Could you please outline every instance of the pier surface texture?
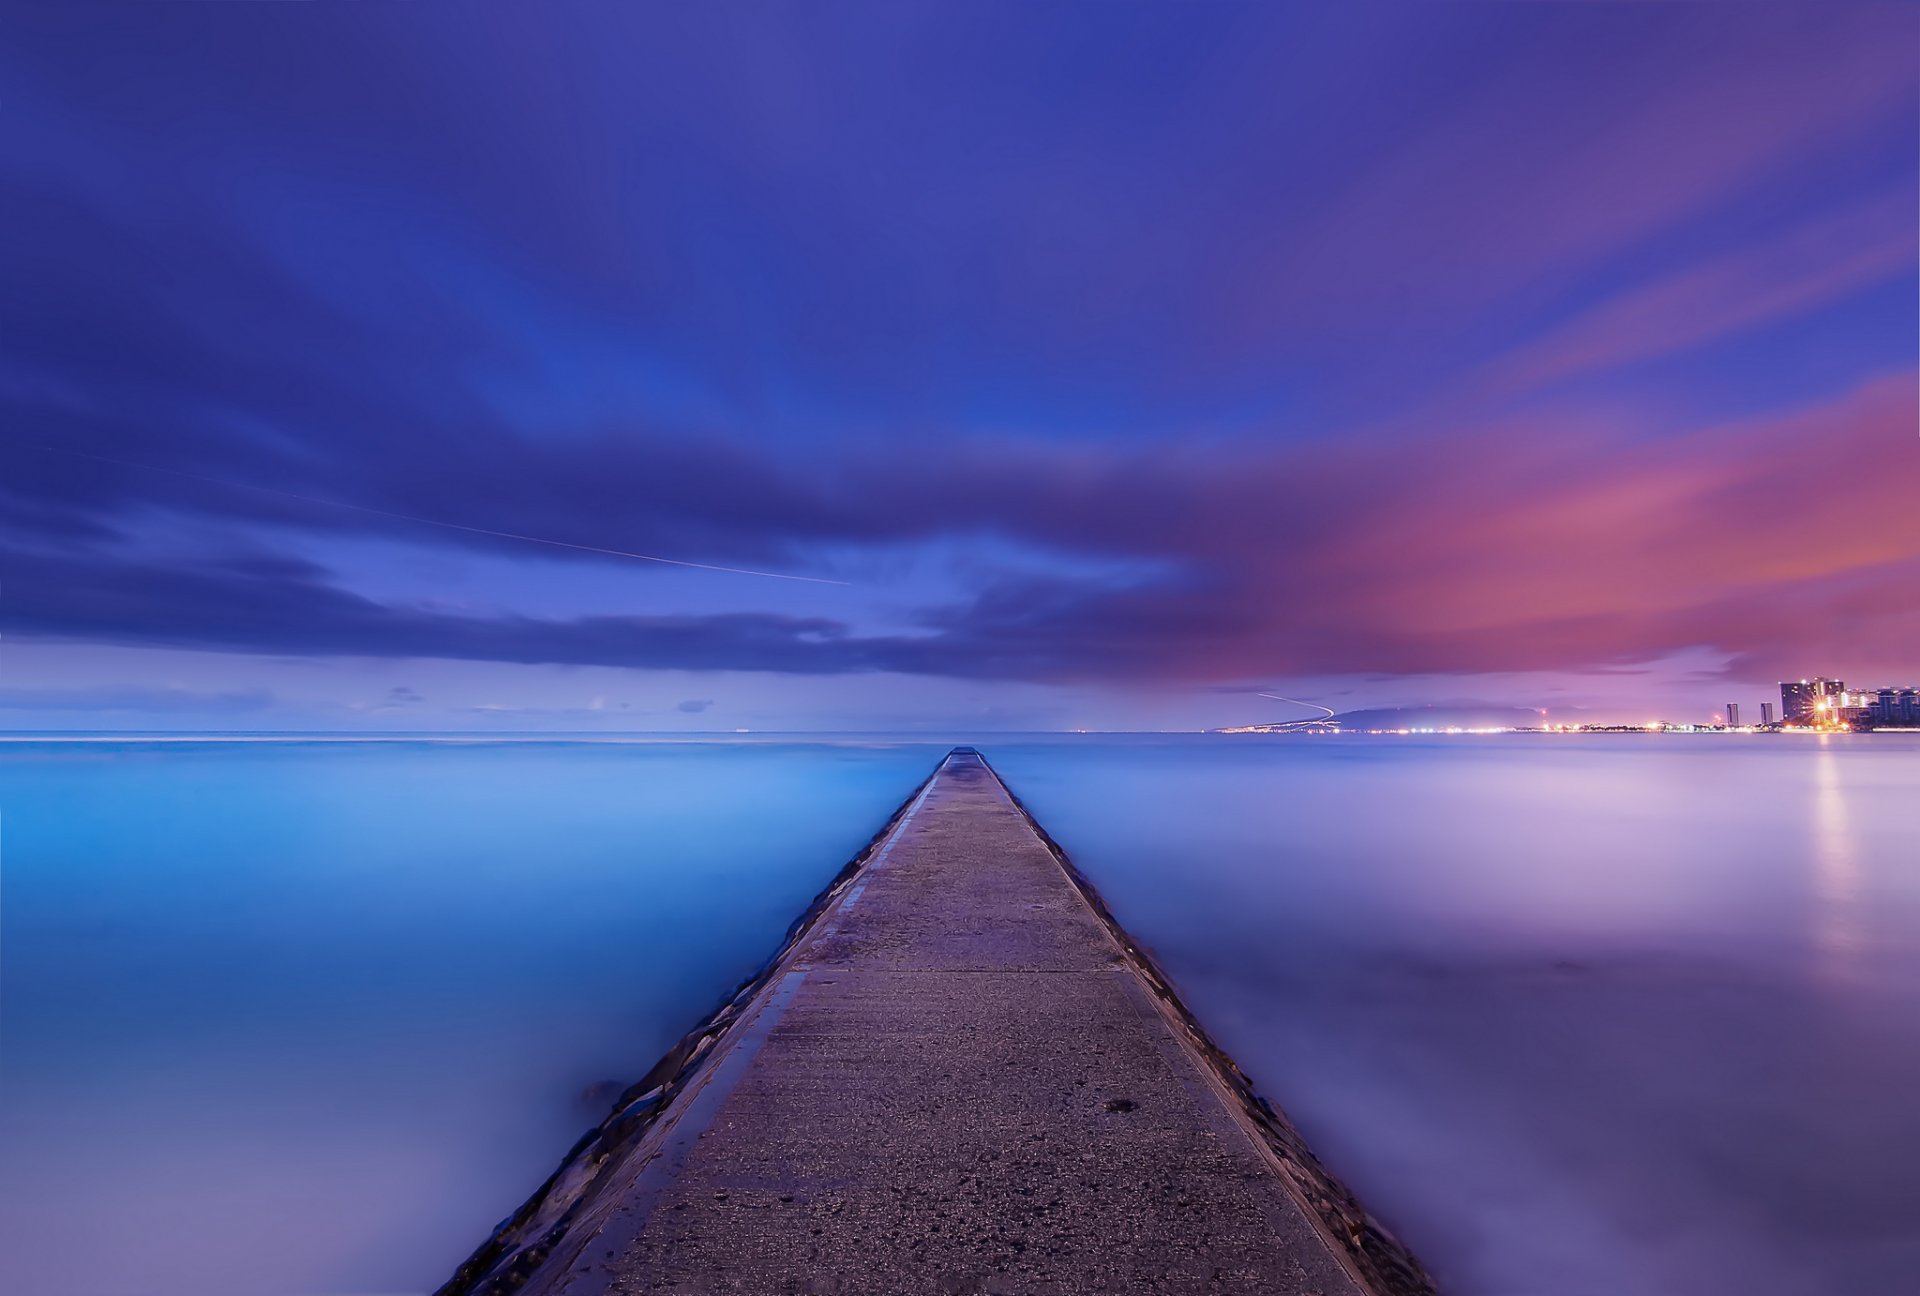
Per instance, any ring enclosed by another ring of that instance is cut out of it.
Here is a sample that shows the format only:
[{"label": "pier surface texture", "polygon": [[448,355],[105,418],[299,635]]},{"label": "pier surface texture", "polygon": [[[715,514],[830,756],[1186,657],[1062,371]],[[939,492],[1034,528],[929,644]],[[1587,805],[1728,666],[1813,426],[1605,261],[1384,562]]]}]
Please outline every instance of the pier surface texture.
[{"label": "pier surface texture", "polygon": [[1203,1035],[1160,977],[977,753],[959,748],[797,927],[785,951],[726,1009],[670,1081],[636,1097],[658,1107],[624,1146],[590,1135],[554,1180],[443,1291],[598,1296],[650,1293],[1275,1293],[1322,1296],[1428,1292],[1425,1275],[1323,1170]]}]

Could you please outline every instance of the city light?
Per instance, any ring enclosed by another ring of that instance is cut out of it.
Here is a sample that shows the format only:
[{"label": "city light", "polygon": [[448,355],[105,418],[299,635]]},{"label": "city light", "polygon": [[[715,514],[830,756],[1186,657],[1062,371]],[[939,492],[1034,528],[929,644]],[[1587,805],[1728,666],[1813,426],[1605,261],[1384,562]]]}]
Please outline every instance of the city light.
[{"label": "city light", "polygon": [[1680,722],[1652,719],[1637,723],[1574,723],[1549,721],[1547,708],[1534,708],[1541,722],[1530,725],[1423,725],[1387,727],[1349,725],[1329,708],[1310,703],[1328,714],[1311,719],[1248,724],[1212,730],[1222,734],[1276,734],[1293,733],[1418,736],[1435,735],[1646,733],[1671,734],[1728,733],[1751,734],[1808,733],[1822,734],[1920,729],[1920,688],[1909,686],[1849,691],[1841,680],[1819,677],[1807,680],[1781,682],[1778,719],[1772,700],[1761,703],[1759,724],[1743,721],[1741,703],[1729,702],[1706,723]]}]

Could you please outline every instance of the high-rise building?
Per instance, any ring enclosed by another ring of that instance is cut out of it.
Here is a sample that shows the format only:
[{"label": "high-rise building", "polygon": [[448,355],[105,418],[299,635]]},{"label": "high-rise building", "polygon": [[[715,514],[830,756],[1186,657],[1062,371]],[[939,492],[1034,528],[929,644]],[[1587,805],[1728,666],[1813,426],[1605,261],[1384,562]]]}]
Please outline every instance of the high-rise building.
[{"label": "high-rise building", "polygon": [[1728,727],[1738,727],[1740,723],[1739,716],[1739,704],[1730,702],[1726,707]]},{"label": "high-rise building", "polygon": [[1762,724],[1769,727],[1775,723],[1775,704],[1768,702],[1762,702],[1761,709]]},{"label": "high-rise building", "polygon": [[1829,698],[1830,713],[1842,723],[1850,727],[1864,724],[1871,726],[1875,720],[1877,700],[1876,694],[1862,690],[1850,691],[1844,690]]},{"label": "high-rise building", "polygon": [[1830,708],[1836,704],[1833,700],[1845,692],[1845,687],[1842,681],[1820,677],[1810,680],[1781,683],[1782,718],[1787,724],[1808,723],[1814,720],[1821,710],[1820,704],[1825,700]]},{"label": "high-rise building", "polygon": [[[1920,690],[1911,686],[1848,690],[1842,681],[1817,676],[1811,680],[1781,683],[1782,719],[1789,724],[1801,724],[1824,728],[1836,727],[1861,728],[1920,727]],[[1772,723],[1771,706],[1762,705],[1764,722]]]}]

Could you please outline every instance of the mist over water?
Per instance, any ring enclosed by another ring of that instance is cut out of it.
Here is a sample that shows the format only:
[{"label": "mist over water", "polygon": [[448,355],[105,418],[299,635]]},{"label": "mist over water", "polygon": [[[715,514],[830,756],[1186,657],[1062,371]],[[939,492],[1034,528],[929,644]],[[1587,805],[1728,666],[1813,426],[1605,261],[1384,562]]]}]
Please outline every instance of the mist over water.
[{"label": "mist over water", "polygon": [[1001,755],[995,764],[1106,895],[1119,918],[1156,950],[1210,1030],[1295,1120],[1317,1150],[1435,1271],[1442,1291],[1478,1296],[1893,1295],[1920,1287],[1920,738],[1881,734],[1815,739],[1756,736],[1319,738],[1237,745],[1158,744]]},{"label": "mist over water", "polygon": [[[979,746],[1172,974],[1209,1027],[1456,1296],[1910,1293],[1920,1251],[1920,737],[982,738]],[[789,921],[932,767],[947,743],[848,742],[0,744],[0,1243],[11,1289],[47,1296],[253,1296],[430,1291],[604,1111],[600,1082],[629,1082],[776,946]]]},{"label": "mist over water", "polygon": [[883,744],[198,744],[0,746],[0,824],[4,889],[0,946],[0,1289],[43,1296],[264,1296],[429,1291],[544,1179],[623,1088],[772,952],[795,916],[929,770],[937,752]]}]

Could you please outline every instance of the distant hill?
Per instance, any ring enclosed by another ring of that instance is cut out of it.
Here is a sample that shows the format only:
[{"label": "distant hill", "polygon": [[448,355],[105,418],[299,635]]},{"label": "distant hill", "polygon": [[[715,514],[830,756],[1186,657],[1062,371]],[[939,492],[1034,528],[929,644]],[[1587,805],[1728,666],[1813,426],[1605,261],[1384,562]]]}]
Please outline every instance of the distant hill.
[{"label": "distant hill", "polygon": [[[1570,706],[1555,708],[1545,715],[1538,708],[1466,702],[1447,704],[1365,708],[1338,713],[1325,722],[1346,730],[1469,729],[1532,728],[1550,724],[1594,723],[1597,714],[1589,709]],[[1309,718],[1280,720],[1251,720],[1228,731],[1233,732],[1294,729],[1303,725]]]},{"label": "distant hill", "polygon": [[1538,726],[1552,719],[1575,723],[1581,718],[1572,707],[1546,718],[1536,708],[1478,705],[1422,706],[1371,708],[1340,713],[1334,718],[1341,728],[1364,729],[1436,728],[1485,728]]}]

